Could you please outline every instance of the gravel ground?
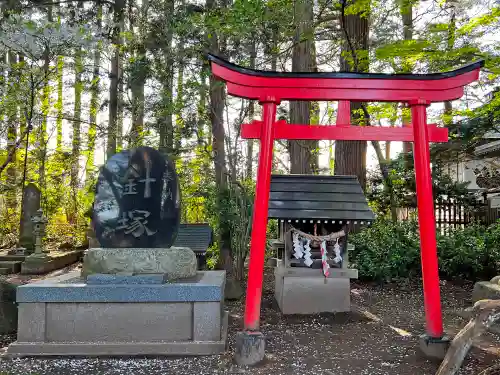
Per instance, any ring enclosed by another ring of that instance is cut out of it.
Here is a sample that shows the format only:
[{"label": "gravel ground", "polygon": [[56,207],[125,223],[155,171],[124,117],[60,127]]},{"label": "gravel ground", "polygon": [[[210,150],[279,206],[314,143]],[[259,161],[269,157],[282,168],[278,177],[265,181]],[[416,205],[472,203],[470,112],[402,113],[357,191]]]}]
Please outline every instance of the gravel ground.
[{"label": "gravel ground", "polygon": [[[272,273],[268,269],[262,307],[262,321],[261,328],[267,337],[267,361],[257,368],[241,369],[232,364],[233,335],[242,325],[242,304],[238,302],[227,303],[227,308],[230,312],[229,351],[221,356],[166,359],[29,359],[1,360],[0,365],[0,375],[84,375],[105,374],[136,375],[201,374],[346,375],[350,374],[363,375],[433,375],[439,364],[421,357],[416,350],[418,335],[424,331],[424,323],[421,286],[418,282],[379,286],[381,285],[355,283],[352,288],[352,301],[355,312],[347,314],[323,314],[310,317],[291,316],[283,317],[279,312],[272,296]],[[446,330],[454,335],[466,322],[457,314],[470,305],[471,285],[457,285],[446,283],[442,285],[443,306]],[[498,361],[500,354],[500,340],[489,334],[476,344],[483,349],[473,348],[459,375],[475,375]],[[12,336],[0,337],[0,343],[5,345],[13,340]]]}]

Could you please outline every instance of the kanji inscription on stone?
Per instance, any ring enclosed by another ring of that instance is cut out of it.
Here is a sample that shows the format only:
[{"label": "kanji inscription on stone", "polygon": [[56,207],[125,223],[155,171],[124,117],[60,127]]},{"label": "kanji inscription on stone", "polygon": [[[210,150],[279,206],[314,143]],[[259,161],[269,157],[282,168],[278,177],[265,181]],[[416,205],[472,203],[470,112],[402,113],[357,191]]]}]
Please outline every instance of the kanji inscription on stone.
[{"label": "kanji inscription on stone", "polygon": [[131,234],[135,237],[139,237],[145,234],[148,236],[154,235],[157,231],[153,231],[147,227],[148,222],[147,218],[150,216],[150,212],[142,210],[135,210],[128,212],[123,212],[122,217],[118,221],[119,225],[115,230],[123,230],[127,234]]}]

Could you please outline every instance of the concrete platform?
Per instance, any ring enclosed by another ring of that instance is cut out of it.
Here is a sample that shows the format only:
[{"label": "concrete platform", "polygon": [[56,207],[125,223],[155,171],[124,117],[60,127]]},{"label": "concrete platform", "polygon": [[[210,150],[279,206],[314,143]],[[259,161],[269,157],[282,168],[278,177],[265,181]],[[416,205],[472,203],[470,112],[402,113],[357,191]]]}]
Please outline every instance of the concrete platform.
[{"label": "concrete platform", "polygon": [[[11,357],[28,356],[160,356],[197,355],[217,354],[225,351],[227,339],[227,314],[223,309],[225,278],[225,271],[201,271],[193,278],[170,283],[165,283],[160,275],[120,276],[116,278],[103,276],[87,283],[80,277],[79,270],[68,274],[19,287],[17,293],[19,308],[17,341],[9,346],[6,355]],[[149,276],[152,283],[146,283]]]},{"label": "concrete platform", "polygon": [[346,312],[351,310],[350,295],[350,278],[358,278],[358,272],[354,269],[331,268],[329,277],[325,278],[320,269],[314,269],[294,267],[286,268],[279,263],[275,270],[275,297],[283,314],[314,314],[326,312]]}]

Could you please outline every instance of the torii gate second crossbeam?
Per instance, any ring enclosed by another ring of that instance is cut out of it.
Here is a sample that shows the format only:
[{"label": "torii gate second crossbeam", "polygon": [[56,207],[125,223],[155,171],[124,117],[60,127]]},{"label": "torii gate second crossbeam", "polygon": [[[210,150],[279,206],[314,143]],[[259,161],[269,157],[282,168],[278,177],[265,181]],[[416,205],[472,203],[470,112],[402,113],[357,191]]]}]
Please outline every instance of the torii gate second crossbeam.
[{"label": "torii gate second crossbeam", "polygon": [[[450,72],[429,74],[318,73],[284,73],[254,70],[241,67],[209,54],[213,75],[226,82],[228,94],[248,99],[258,100],[263,108],[262,120],[242,125],[242,138],[260,139],[260,149],[251,238],[251,244],[244,321],[244,331],[237,336],[235,358],[238,363],[244,365],[256,364],[264,358],[265,339],[259,330],[268,212],[268,207],[274,139],[331,140],[377,140],[413,142],[418,211],[426,325],[426,334],[423,338],[424,351],[440,356],[447,342],[444,336],[440,297],[434,204],[432,189],[429,142],[448,142],[448,130],[433,124],[427,124],[426,108],[432,103],[455,100],[463,96],[463,87],[479,78],[479,72],[485,61],[479,61]],[[396,127],[350,126],[350,101],[369,102],[401,102],[410,106],[412,116],[411,125]],[[277,106],[282,100],[328,101],[340,101],[336,126],[313,126],[276,121]]]}]

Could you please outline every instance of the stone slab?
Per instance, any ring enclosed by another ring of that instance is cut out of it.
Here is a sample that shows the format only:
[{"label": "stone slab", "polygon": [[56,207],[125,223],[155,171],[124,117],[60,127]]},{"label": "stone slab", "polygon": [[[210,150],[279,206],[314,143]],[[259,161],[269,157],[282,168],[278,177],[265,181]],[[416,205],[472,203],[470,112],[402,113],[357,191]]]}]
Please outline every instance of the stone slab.
[{"label": "stone slab", "polygon": [[[186,341],[192,339],[193,326],[193,303],[47,303],[46,308],[46,325],[45,342],[60,343],[70,340],[74,342],[147,342]],[[219,340],[220,338],[220,314],[218,318]]]},{"label": "stone slab", "polygon": [[97,273],[102,274],[117,274],[121,273],[138,274],[166,274],[170,280],[176,279],[193,277],[196,275],[198,262],[195,253],[189,248],[172,247],[168,248],[99,248],[89,249],[84,258],[82,274],[85,278],[88,275]]},{"label": "stone slab", "polygon": [[93,275],[88,275],[86,281],[87,285],[97,285],[120,284],[163,284],[167,282],[167,275],[163,274],[137,275],[122,275],[100,274],[91,274]]},{"label": "stone slab", "polygon": [[43,342],[45,341],[46,333],[46,303],[28,303],[26,304],[21,304],[18,308],[18,323],[17,339],[20,341]]},{"label": "stone slab", "polygon": [[179,280],[171,283],[146,285],[142,284],[88,285],[79,277],[79,270],[67,274],[63,279],[51,278],[21,286],[17,290],[17,303],[52,302],[68,303],[75,302],[81,303],[102,302],[118,303],[129,302],[203,302],[220,301],[224,298],[225,276],[225,271],[198,271],[195,278]]},{"label": "stone slab", "polygon": [[221,322],[221,340],[215,341],[160,342],[125,342],[121,343],[111,342],[106,342],[78,343],[72,342],[56,343],[46,342],[42,343],[30,342],[16,342],[11,344],[7,349],[6,356],[13,358],[17,357],[58,356],[84,357],[141,356],[179,356],[202,355],[211,355],[223,353],[226,349],[227,339],[228,317],[228,313],[225,312]]},{"label": "stone slab", "polygon": [[221,332],[220,325],[214,324],[214,320],[219,321],[223,315],[223,306],[221,302],[195,302],[193,305],[193,341],[217,341],[221,339]]},{"label": "stone slab", "polygon": [[23,190],[23,195],[21,213],[20,229],[19,246],[26,249],[31,253],[34,248],[33,223],[32,218],[36,213],[39,208],[40,210],[41,193],[40,189],[33,183],[29,183]]},{"label": "stone slab", "polygon": [[[298,278],[307,277],[317,277],[323,279],[325,278],[323,274],[321,269],[313,269],[301,267],[284,267],[282,263],[278,262],[275,268],[275,277],[300,277]],[[358,279],[358,269],[334,268],[329,268],[329,274],[328,279],[344,278],[351,279]]]},{"label": "stone slab", "polygon": [[326,312],[346,312],[351,310],[350,299],[350,278],[325,278],[321,275],[313,277],[293,277],[283,276],[275,278],[275,297],[283,314],[314,314]]},{"label": "stone slab", "polygon": [[38,275],[45,274],[51,272],[55,270],[60,269],[77,262],[81,259],[84,251],[82,250],[75,250],[73,251],[69,251],[62,255],[54,257],[47,256],[45,259],[41,258],[34,258],[26,257],[25,261],[21,265],[21,274]]},{"label": "stone slab", "polygon": [[10,273],[19,273],[21,270],[21,265],[22,261],[0,261],[0,267],[9,269]]},{"label": "stone slab", "polygon": [[0,261],[18,261],[23,262],[27,256],[25,255],[0,255]]}]

